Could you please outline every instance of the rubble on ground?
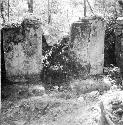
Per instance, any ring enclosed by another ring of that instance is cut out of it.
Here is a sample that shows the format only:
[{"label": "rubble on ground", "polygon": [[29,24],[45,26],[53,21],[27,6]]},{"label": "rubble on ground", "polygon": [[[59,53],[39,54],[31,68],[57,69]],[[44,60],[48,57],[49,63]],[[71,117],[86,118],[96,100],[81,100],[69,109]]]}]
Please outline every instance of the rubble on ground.
[{"label": "rubble on ground", "polygon": [[116,89],[118,90],[111,90],[105,94],[101,96],[103,97],[100,98],[101,104],[100,102],[101,114],[100,121],[100,125],[123,125],[123,91]]}]

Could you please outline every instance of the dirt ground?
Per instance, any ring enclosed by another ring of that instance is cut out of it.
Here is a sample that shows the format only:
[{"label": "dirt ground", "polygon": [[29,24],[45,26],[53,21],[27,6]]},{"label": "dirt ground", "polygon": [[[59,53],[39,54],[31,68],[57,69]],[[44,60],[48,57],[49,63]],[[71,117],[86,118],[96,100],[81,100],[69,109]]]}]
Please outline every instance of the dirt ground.
[{"label": "dirt ground", "polygon": [[[70,90],[70,89],[59,92],[56,87],[53,91],[47,92],[46,93],[42,85],[37,84],[39,85],[22,85],[15,85],[11,87],[10,88],[9,98],[6,99],[2,101],[1,118],[1,125],[101,125],[100,122],[101,113],[99,105],[102,100],[105,103],[116,96],[121,97],[123,97],[123,91],[120,90],[116,88],[115,87],[109,90],[103,91],[102,95],[98,90],[97,90],[82,94],[81,91],[77,93],[78,90]],[[85,81],[88,82],[88,80]]]}]

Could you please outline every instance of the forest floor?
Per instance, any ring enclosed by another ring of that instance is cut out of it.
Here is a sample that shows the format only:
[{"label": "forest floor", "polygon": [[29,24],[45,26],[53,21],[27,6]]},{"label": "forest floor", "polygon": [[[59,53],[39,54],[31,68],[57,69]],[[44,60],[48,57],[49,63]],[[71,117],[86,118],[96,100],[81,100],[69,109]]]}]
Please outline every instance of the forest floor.
[{"label": "forest floor", "polygon": [[[115,88],[104,91],[101,93],[97,90],[92,91],[87,93],[80,93],[82,92],[77,93],[78,90],[74,91],[74,90],[67,89],[69,90],[64,90],[60,92],[56,89],[53,89],[55,90],[49,92],[45,92],[45,91],[41,84],[35,85],[23,85],[19,84],[21,85],[14,85],[10,86],[8,94],[9,94],[9,98],[5,99],[2,102],[1,115],[1,125],[101,125],[100,122],[101,112],[99,104],[102,100],[105,103],[114,99],[115,98],[119,98],[123,101],[123,92],[119,89]],[[94,80],[93,78],[93,83],[95,79],[95,83],[96,82],[95,78]],[[84,81],[88,81],[88,78],[87,80]],[[101,79],[103,78],[98,78]]]}]

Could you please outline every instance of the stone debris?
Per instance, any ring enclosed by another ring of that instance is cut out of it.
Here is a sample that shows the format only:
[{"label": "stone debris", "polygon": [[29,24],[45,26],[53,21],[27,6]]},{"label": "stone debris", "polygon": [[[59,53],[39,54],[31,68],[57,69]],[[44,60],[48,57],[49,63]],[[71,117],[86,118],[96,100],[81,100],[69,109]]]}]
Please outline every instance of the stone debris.
[{"label": "stone debris", "polygon": [[104,94],[101,98],[100,107],[101,111],[100,124],[101,125],[123,125],[123,91],[118,90],[112,91],[110,90],[108,93]]}]

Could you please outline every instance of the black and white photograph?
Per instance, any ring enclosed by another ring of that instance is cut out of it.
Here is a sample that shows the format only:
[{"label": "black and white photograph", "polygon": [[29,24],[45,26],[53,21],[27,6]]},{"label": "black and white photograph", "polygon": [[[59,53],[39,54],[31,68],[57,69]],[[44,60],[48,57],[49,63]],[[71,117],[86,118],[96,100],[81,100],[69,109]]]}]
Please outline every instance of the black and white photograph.
[{"label": "black and white photograph", "polygon": [[1,113],[0,124],[3,125],[123,125],[123,0],[0,0],[0,27],[1,67],[0,98],[0,109]]}]

